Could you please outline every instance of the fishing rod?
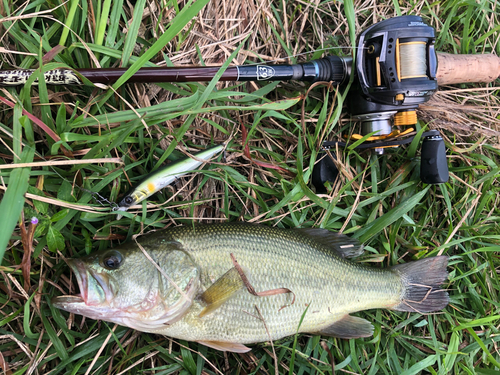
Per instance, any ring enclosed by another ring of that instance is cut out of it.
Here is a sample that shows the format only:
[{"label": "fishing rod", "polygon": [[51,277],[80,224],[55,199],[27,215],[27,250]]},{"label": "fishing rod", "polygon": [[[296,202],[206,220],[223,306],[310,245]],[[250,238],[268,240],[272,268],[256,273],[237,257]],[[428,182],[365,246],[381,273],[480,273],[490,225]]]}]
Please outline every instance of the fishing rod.
[{"label": "fishing rod", "polygon": [[[309,62],[290,65],[285,64],[276,65],[253,64],[228,67],[221,76],[220,81],[278,81],[293,80],[313,82],[323,81],[341,84],[347,80],[352,72],[352,57],[329,56],[323,59],[315,60]],[[435,78],[440,86],[460,83],[477,82],[489,83],[500,77],[500,58],[492,54],[474,55],[458,55],[436,52],[438,66]],[[128,79],[126,83],[160,83],[203,82],[210,81],[220,69],[220,66],[203,67],[199,66],[176,66],[172,67],[149,67],[141,68]],[[83,77],[92,83],[107,84],[114,84],[129,68],[90,68],[86,69],[57,69],[44,72],[44,79],[48,85],[84,85]],[[5,69],[0,71],[0,87],[23,86],[35,70],[31,69]]]},{"label": "fishing rod", "polygon": [[[277,65],[253,64],[228,67],[221,76],[220,81],[278,81],[293,80],[313,82],[323,81],[341,84],[347,80],[352,72],[352,57],[329,56],[325,58],[292,65],[285,64]],[[437,72],[433,78],[437,79],[438,85],[447,85],[471,82],[492,82],[500,76],[500,58],[492,54],[476,55],[457,55],[437,52]],[[126,83],[150,83],[203,82],[210,81],[220,69],[220,66],[176,66],[172,67],[149,67],[141,68],[128,79]],[[83,77],[93,84],[114,84],[129,68],[89,68],[87,69],[57,69],[44,72],[44,79],[48,85],[84,85]],[[0,71],[0,87],[23,86],[35,70],[31,69],[5,69]],[[375,25],[385,26],[385,20]],[[407,68],[404,61],[402,68]],[[422,58],[415,54],[414,58]],[[398,18],[416,16],[403,16]],[[408,44],[402,48],[408,48]],[[366,47],[371,51],[371,47]]]},{"label": "fishing rod", "polygon": [[[351,136],[351,140],[359,140],[370,134],[365,140],[372,143],[376,153],[383,154],[386,148],[399,146],[397,140],[414,132],[412,126],[417,123],[416,111],[419,105],[428,101],[441,85],[465,82],[491,82],[500,75],[500,59],[493,55],[452,55],[435,52],[435,30],[418,16],[401,16],[385,20],[371,26],[360,34],[356,55],[355,66],[351,57],[331,56],[298,64],[268,65],[262,64],[235,66],[228,67],[222,74],[221,81],[275,81],[294,80],[310,82],[326,81],[341,85],[354,75],[353,84],[347,96],[347,109],[353,119],[361,122],[361,132]],[[127,82],[138,83],[210,81],[221,67],[176,67],[140,68]],[[56,85],[82,85],[85,78],[92,83],[111,84],[117,80],[126,72],[126,68],[93,69],[57,69],[43,73],[46,83]],[[428,153],[420,158],[428,162],[420,164],[422,182],[434,184],[448,181],[448,172],[443,138],[434,134],[423,138],[422,150]],[[0,70],[0,86],[24,85],[34,70],[18,70]],[[321,184],[316,187],[320,189],[325,187]]]}]

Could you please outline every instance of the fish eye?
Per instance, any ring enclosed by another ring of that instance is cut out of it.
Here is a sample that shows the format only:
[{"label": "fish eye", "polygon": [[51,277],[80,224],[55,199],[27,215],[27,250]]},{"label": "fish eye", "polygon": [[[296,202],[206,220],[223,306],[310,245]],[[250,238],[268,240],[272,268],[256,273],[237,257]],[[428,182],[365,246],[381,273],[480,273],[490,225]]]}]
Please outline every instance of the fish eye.
[{"label": "fish eye", "polygon": [[131,204],[135,201],[134,200],[131,196],[128,196],[124,198],[125,203],[130,205]]},{"label": "fish eye", "polygon": [[118,269],[121,265],[123,260],[122,256],[119,252],[113,251],[114,252],[106,253],[103,257],[101,263],[101,265],[105,268],[109,270],[113,270]]}]

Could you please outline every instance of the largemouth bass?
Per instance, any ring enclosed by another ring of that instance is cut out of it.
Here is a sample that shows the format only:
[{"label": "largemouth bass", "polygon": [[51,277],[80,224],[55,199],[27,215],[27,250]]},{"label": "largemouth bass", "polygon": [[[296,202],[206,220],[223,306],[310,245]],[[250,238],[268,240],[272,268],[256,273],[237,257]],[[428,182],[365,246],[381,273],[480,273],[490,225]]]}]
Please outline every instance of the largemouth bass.
[{"label": "largemouth bass", "polygon": [[274,340],[301,332],[346,338],[369,337],[373,332],[373,325],[366,320],[348,314],[367,309],[384,308],[401,311],[430,312],[442,309],[448,304],[448,293],[440,287],[447,277],[447,257],[443,256],[424,259],[386,269],[372,268],[347,260],[346,256],[360,255],[361,248],[357,240],[322,229],[297,229],[287,230],[250,224],[234,223],[174,227],[136,238],[136,242],[132,242],[82,258],[67,261],[77,277],[81,295],[56,297],[51,301],[56,307],[94,319],[102,319],[139,330],[197,342],[220,350],[242,352],[250,350],[245,344]]}]

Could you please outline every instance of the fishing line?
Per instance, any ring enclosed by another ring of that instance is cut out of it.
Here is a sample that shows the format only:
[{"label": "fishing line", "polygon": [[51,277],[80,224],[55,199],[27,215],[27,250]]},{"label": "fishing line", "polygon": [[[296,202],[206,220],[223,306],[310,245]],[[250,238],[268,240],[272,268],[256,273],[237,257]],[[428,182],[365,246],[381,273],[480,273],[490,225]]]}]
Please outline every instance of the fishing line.
[{"label": "fishing line", "polygon": [[398,63],[397,67],[399,80],[414,78],[419,78],[426,77],[427,67],[426,46],[426,42],[422,41],[400,42],[398,38],[396,45],[396,55]]},{"label": "fishing line", "polygon": [[[277,58],[273,60],[266,60],[266,63],[282,62],[282,61],[287,59],[289,58],[302,56],[306,55],[313,54],[320,51],[328,51],[334,49],[346,49],[357,50],[362,49],[367,51],[368,47],[350,46],[338,46],[336,47],[330,47],[317,49],[310,51],[286,56],[281,58]],[[249,63],[244,64],[246,65],[261,65],[264,63],[262,62],[251,62]],[[259,58],[259,56],[254,56],[250,55],[247,57],[252,57]]]}]

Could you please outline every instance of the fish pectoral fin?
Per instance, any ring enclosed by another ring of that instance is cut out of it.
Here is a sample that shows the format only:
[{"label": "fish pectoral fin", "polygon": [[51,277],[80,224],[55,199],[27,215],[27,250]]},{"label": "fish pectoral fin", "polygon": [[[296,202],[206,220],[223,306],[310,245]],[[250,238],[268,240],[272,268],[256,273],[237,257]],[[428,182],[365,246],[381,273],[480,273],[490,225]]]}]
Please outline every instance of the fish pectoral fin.
[{"label": "fish pectoral fin", "polygon": [[352,238],[343,234],[332,232],[326,229],[314,228],[297,228],[293,230],[300,232],[302,234],[312,238],[315,242],[319,242],[332,251],[336,252],[339,255],[344,258],[353,258],[362,255],[364,251],[364,249],[357,239]]},{"label": "fish pectoral fin", "polygon": [[202,317],[213,312],[229,299],[236,292],[244,287],[244,284],[237,270],[233,267],[211,285],[201,296],[201,298],[207,305],[198,316]]},{"label": "fish pectoral fin", "polygon": [[349,339],[363,337],[368,337],[373,335],[374,326],[368,321],[362,318],[346,315],[340,320],[325,328],[317,333],[323,335],[336,337],[345,339]]},{"label": "fish pectoral fin", "polygon": [[217,350],[224,351],[239,353],[244,353],[248,352],[252,349],[240,343],[229,342],[215,341],[196,341],[199,343]]}]

